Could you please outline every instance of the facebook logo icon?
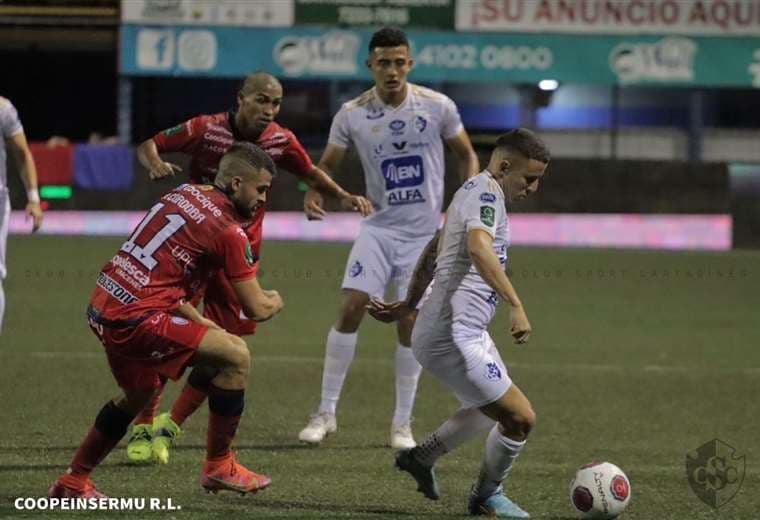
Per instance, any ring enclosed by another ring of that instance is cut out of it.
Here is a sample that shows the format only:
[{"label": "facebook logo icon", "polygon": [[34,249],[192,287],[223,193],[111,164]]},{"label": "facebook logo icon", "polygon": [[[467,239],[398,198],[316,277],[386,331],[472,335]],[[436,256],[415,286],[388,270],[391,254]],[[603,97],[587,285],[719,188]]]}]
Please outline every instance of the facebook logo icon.
[{"label": "facebook logo icon", "polygon": [[175,41],[174,33],[172,29],[141,29],[137,36],[137,66],[142,69],[157,70],[168,70],[174,65]]},{"label": "facebook logo icon", "polygon": [[387,159],[381,163],[381,170],[385,178],[386,190],[405,187],[418,186],[424,182],[424,172],[422,159],[418,156],[403,157]]}]

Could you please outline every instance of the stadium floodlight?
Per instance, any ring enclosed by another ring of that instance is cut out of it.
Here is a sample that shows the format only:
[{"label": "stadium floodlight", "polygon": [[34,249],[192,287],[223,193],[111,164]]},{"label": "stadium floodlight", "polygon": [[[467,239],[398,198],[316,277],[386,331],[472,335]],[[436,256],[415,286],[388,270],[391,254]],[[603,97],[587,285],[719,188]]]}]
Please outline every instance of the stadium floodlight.
[{"label": "stadium floodlight", "polygon": [[538,86],[542,91],[555,91],[559,86],[559,81],[552,79],[546,79],[539,81]]}]

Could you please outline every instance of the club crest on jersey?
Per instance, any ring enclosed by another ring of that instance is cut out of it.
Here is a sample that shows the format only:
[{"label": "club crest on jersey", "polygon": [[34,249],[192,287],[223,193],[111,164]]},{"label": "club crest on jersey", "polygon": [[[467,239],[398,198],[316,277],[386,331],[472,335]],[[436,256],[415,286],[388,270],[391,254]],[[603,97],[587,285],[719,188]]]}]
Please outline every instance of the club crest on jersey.
[{"label": "club crest on jersey", "polygon": [[351,278],[355,278],[361,274],[363,270],[363,266],[358,260],[350,267],[349,271],[349,275]]},{"label": "club crest on jersey", "polygon": [[486,203],[492,203],[496,201],[496,195],[492,193],[488,192],[487,192],[480,194],[480,201]]},{"label": "club crest on jersey", "polygon": [[389,127],[391,130],[393,135],[401,135],[407,124],[401,120],[397,119],[389,122]]},{"label": "club crest on jersey", "polygon": [[501,371],[498,365],[494,362],[486,363],[485,375],[488,380],[497,380],[501,379]]},{"label": "club crest on jersey", "polygon": [[423,133],[427,126],[427,120],[421,116],[416,116],[413,122],[413,125],[415,129],[418,133]]}]

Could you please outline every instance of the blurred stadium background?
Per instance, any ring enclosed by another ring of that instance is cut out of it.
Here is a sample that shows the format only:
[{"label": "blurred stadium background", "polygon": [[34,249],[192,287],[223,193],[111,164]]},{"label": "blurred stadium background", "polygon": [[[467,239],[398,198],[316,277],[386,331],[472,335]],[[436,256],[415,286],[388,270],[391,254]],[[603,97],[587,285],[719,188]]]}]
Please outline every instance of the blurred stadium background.
[{"label": "blurred stadium background", "polygon": [[[552,148],[553,159],[539,194],[514,210],[512,272],[537,330],[530,349],[514,350],[499,323],[493,335],[539,413],[539,428],[510,485],[523,505],[540,518],[565,518],[570,512],[565,490],[574,469],[592,458],[609,458],[630,474],[634,498],[627,518],[717,518],[688,488],[685,454],[717,436],[747,458],[738,497],[720,510],[727,518],[758,519],[760,413],[756,398],[759,383],[760,229],[760,1],[749,0],[0,0],[0,93],[14,102],[33,147],[47,212],[40,236],[31,237],[22,212],[25,193],[12,164],[8,164],[12,206],[6,329],[0,338],[2,421],[0,428],[0,512],[14,514],[11,497],[40,495],[65,464],[101,401],[114,387],[96,341],[88,333],[82,313],[98,269],[157,196],[173,183],[152,183],[134,156],[133,145],[194,115],[233,108],[240,78],[260,68],[281,78],[286,96],[278,121],[295,132],[317,160],[339,104],[369,88],[372,79],[363,65],[370,33],[385,23],[406,29],[418,63],[409,78],[452,96],[483,162],[497,134],[516,125],[535,129]],[[301,212],[303,188],[292,175],[278,177],[265,225],[262,284],[282,288],[288,310],[249,341],[260,361],[254,374],[254,401],[242,427],[241,453],[275,476],[275,486],[263,497],[222,502],[197,495],[194,485],[204,434],[200,417],[173,466],[127,471],[120,451],[95,476],[107,494],[177,497],[186,510],[176,517],[211,518],[253,510],[259,517],[436,517],[458,515],[481,450],[475,443],[441,463],[446,497],[442,504],[422,503],[402,477],[390,472],[390,453],[382,448],[392,392],[390,330],[373,323],[364,323],[358,364],[349,376],[338,435],[319,450],[301,450],[294,438],[317,398],[324,335],[333,319],[346,252],[359,227],[357,216],[332,212],[323,223],[307,223]],[[415,410],[417,436],[435,427],[456,405],[427,377]],[[347,190],[362,193],[365,181],[354,155],[335,176]],[[74,377],[83,378],[82,389],[60,395]],[[457,188],[453,169],[447,172],[447,196]]]}]

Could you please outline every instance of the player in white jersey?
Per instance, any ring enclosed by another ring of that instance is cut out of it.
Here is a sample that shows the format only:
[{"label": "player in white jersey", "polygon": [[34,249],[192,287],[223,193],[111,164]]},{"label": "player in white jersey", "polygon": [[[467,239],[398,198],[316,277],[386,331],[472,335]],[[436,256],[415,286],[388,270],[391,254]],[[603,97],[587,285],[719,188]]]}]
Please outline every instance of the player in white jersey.
[{"label": "player in white jersey", "polygon": [[416,268],[407,300],[388,304],[372,300],[369,312],[376,318],[387,322],[415,315],[418,302],[432,278],[433,284],[417,315],[412,337],[413,352],[417,360],[452,391],[461,403],[461,408],[419,446],[396,452],[396,466],[414,477],[421,492],[428,498],[439,499],[433,466],[438,458],[484,430],[490,428],[480,474],[473,487],[469,502],[469,514],[528,519],[528,514],[504,495],[502,486],[535,423],[535,414],[528,399],[511,380],[506,367],[486,328],[494,317],[499,298],[510,303],[511,334],[518,344],[527,342],[532,329],[521,302],[506,273],[509,228],[506,206],[536,191],[550,158],[546,146],[528,130],[518,129],[503,135],[498,139],[487,169],[464,184],[456,193],[448,210],[444,229],[426,248]]},{"label": "player in white jersey", "polygon": [[23,128],[15,108],[9,100],[0,96],[0,133],[2,137],[0,141],[0,333],[2,329],[5,306],[5,297],[3,287],[3,282],[7,274],[6,261],[6,250],[10,216],[10,202],[7,184],[6,159],[6,148],[17,164],[22,179],[27,191],[27,201],[26,212],[33,220],[33,232],[40,227],[42,220],[42,213],[37,186],[37,175],[34,161],[25,136]]},{"label": "player in white jersey", "polygon": [[[375,86],[360,96],[344,104],[333,120],[328,143],[318,166],[325,171],[334,173],[350,145],[357,149],[364,172],[368,196],[376,212],[363,220],[360,233],[350,253],[342,285],[343,299],[338,318],[327,337],[320,406],[308,424],[299,434],[300,441],[316,444],[336,429],[335,412],[344,380],[355,353],[357,333],[370,297],[381,298],[389,284],[393,287],[396,298],[404,299],[415,261],[438,227],[442,210],[444,179],[444,141],[458,158],[462,179],[477,174],[479,165],[454,103],[447,97],[430,89],[407,83],[406,77],[413,64],[406,35],[398,29],[385,28],[376,32],[371,39],[367,64],[375,79]],[[395,359],[396,367],[396,405],[391,427],[391,445],[395,448],[415,446],[410,425],[412,407],[421,370],[410,349],[413,320],[399,321]],[[308,193],[306,204],[322,205],[316,193]]]}]

